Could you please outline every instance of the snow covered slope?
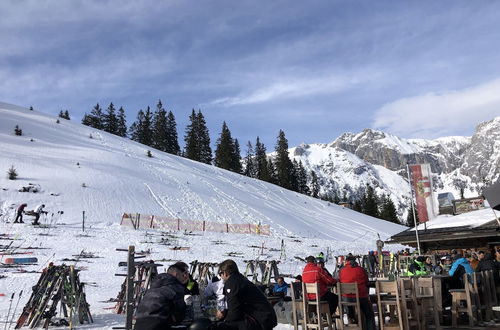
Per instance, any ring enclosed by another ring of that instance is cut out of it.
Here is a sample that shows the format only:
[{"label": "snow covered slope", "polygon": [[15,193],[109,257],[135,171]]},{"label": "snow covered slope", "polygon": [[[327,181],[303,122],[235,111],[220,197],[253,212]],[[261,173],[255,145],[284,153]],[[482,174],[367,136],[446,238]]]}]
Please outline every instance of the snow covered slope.
[{"label": "snow covered slope", "polygon": [[[13,250],[30,252],[29,256],[38,258],[38,265],[24,267],[23,272],[13,269],[0,269],[0,293],[0,322],[5,322],[11,293],[15,292],[15,304],[20,291],[24,290],[16,314],[17,318],[40,274],[29,271],[39,271],[50,262],[61,264],[83,251],[98,255],[99,259],[86,259],[76,262],[78,267],[82,267],[81,280],[90,283],[85,289],[96,324],[80,327],[88,329],[106,329],[124,324],[123,316],[114,314],[103,301],[116,297],[124,277],[114,277],[119,261],[125,261],[125,253],[114,250],[135,244],[137,250],[151,250],[149,257],[168,267],[174,260],[216,262],[232,257],[244,269],[243,260],[253,259],[280,260],[280,272],[287,274],[300,274],[304,265],[295,256],[303,257],[329,249],[333,254],[362,253],[374,249],[378,232],[383,239],[405,229],[405,227],[363,215],[348,209],[286,190],[280,187],[186,159],[152,150],[153,158],[147,157],[148,148],[143,145],[75,123],[40,113],[6,104],[0,104],[0,189],[0,223],[1,245],[11,244]],[[123,212],[163,215],[185,219],[235,223],[261,223],[271,225],[271,236],[216,233],[164,233],[156,231],[134,230],[118,225]],[[26,224],[13,224],[14,210],[22,201],[28,204],[27,210],[32,210],[37,204],[44,203],[50,215],[41,222],[53,224],[49,229],[30,226],[31,217],[25,216]],[[42,191],[35,193],[17,191],[30,183],[40,186]],[[7,180],[7,171],[13,165],[19,174],[18,180]],[[81,227],[82,211],[86,212],[86,230],[83,236]],[[22,131],[23,136],[16,136],[13,129],[17,124]],[[174,250],[174,246],[187,246],[188,250]],[[333,271],[335,264],[330,261],[326,266]],[[277,329],[290,329],[290,326],[280,325]]]},{"label": "snow covered slope", "polygon": [[[66,222],[80,222],[84,210],[90,223],[115,223],[119,221],[123,212],[129,212],[169,216],[184,219],[234,223],[269,224],[276,235],[300,235],[348,241],[369,233],[369,237],[375,238],[377,233],[385,237],[404,228],[388,222],[375,219],[341,207],[286,190],[273,185],[183,158],[152,150],[153,158],[146,156],[149,147],[63,119],[56,123],[56,118],[42,113],[0,104],[0,136],[1,150],[0,169],[5,173],[12,164],[19,174],[18,180],[7,180],[6,173],[0,177],[0,202],[2,213],[6,213],[11,205],[28,202],[28,209],[33,209],[37,203],[45,203],[48,210],[53,212],[63,210]],[[19,187],[38,183],[43,191],[35,194],[18,192]],[[22,136],[13,135],[16,124],[24,131]]]}]

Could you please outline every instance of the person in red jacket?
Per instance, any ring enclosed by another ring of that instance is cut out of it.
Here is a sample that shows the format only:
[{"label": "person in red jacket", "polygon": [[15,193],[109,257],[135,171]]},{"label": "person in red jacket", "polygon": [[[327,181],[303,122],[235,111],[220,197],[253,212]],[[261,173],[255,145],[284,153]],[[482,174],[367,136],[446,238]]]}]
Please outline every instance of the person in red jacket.
[{"label": "person in red jacket", "polygon": [[23,220],[23,216],[24,210],[28,204],[24,203],[20,205],[17,210],[17,215],[15,219],[14,223],[24,223]]},{"label": "person in red jacket", "polygon": [[[334,314],[337,308],[338,304],[338,296],[329,290],[328,286],[334,286],[337,282],[336,280],[325,272],[325,270],[317,266],[315,258],[316,257],[310,256],[305,259],[307,263],[303,271],[302,276],[302,281],[305,283],[319,283],[319,290],[320,300],[328,302],[331,314]],[[316,299],[316,294],[308,294],[308,299]]]},{"label": "person in red jacket", "polygon": [[[340,270],[339,277],[339,281],[342,283],[357,283],[360,300],[361,311],[365,317],[366,325],[368,330],[375,330],[375,321],[372,304],[369,298],[367,285],[368,283],[368,275],[366,271],[356,263],[356,258],[351,255],[346,258],[346,265]],[[355,302],[355,294],[344,294],[341,299],[350,302]],[[349,317],[352,317],[353,311],[349,309]]]}]

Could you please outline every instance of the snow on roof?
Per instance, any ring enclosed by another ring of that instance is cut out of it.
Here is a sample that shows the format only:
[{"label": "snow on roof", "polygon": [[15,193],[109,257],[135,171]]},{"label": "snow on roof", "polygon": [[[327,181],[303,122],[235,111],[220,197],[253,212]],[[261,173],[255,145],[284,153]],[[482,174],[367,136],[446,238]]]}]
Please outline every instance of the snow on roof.
[{"label": "snow on roof", "polygon": [[[422,224],[419,224],[418,229],[423,231],[425,227],[428,229],[449,228],[456,227],[466,227],[475,228],[485,224],[491,221],[495,220],[495,214],[491,208],[487,208],[479,210],[473,211],[457,215],[441,215],[427,222],[426,225]],[[497,216],[500,216],[500,214],[497,213]],[[415,227],[410,230],[415,230]]]}]

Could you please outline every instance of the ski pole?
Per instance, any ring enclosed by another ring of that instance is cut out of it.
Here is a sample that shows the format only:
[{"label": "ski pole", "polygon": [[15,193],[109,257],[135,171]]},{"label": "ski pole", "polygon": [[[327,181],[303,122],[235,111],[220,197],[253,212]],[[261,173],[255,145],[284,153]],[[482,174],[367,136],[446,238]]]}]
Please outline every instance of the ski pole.
[{"label": "ski pole", "polygon": [[22,289],[19,293],[17,302],[16,303],[15,308],[14,308],[10,323],[9,324],[8,330],[9,328],[10,330],[11,325],[14,321],[15,316],[20,300],[22,296],[23,291]]},{"label": "ski pole", "polygon": [[4,330],[8,329],[7,328],[7,324],[9,319],[10,312],[12,305],[13,300],[15,293],[14,291],[11,296],[9,306],[7,315],[5,323]]}]

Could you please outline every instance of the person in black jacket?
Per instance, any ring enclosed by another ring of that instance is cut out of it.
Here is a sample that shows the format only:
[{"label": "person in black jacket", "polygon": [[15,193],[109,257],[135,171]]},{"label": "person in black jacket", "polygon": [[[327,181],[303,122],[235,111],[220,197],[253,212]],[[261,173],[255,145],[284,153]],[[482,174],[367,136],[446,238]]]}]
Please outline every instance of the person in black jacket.
[{"label": "person in black jacket", "polygon": [[274,328],[277,324],[277,318],[273,308],[261,290],[240,273],[236,264],[233,260],[227,259],[219,265],[219,275],[224,282],[224,295],[226,296],[227,310],[217,313],[217,317],[224,320],[218,324],[217,329],[254,330],[269,330]]},{"label": "person in black jacket", "polygon": [[493,272],[494,280],[497,287],[500,283],[500,275],[499,277],[500,264],[494,260],[493,259],[492,254],[488,252],[484,254],[484,258],[481,259],[478,264],[475,271],[478,272],[490,270],[494,271]]},{"label": "person in black jacket", "polygon": [[170,329],[172,325],[178,324],[185,318],[186,305],[184,301],[185,285],[189,278],[189,272],[188,265],[182,262],[177,262],[169,267],[166,273],[161,274],[155,277],[151,284],[150,288],[145,294],[137,309],[136,317],[135,330],[159,330]]}]

